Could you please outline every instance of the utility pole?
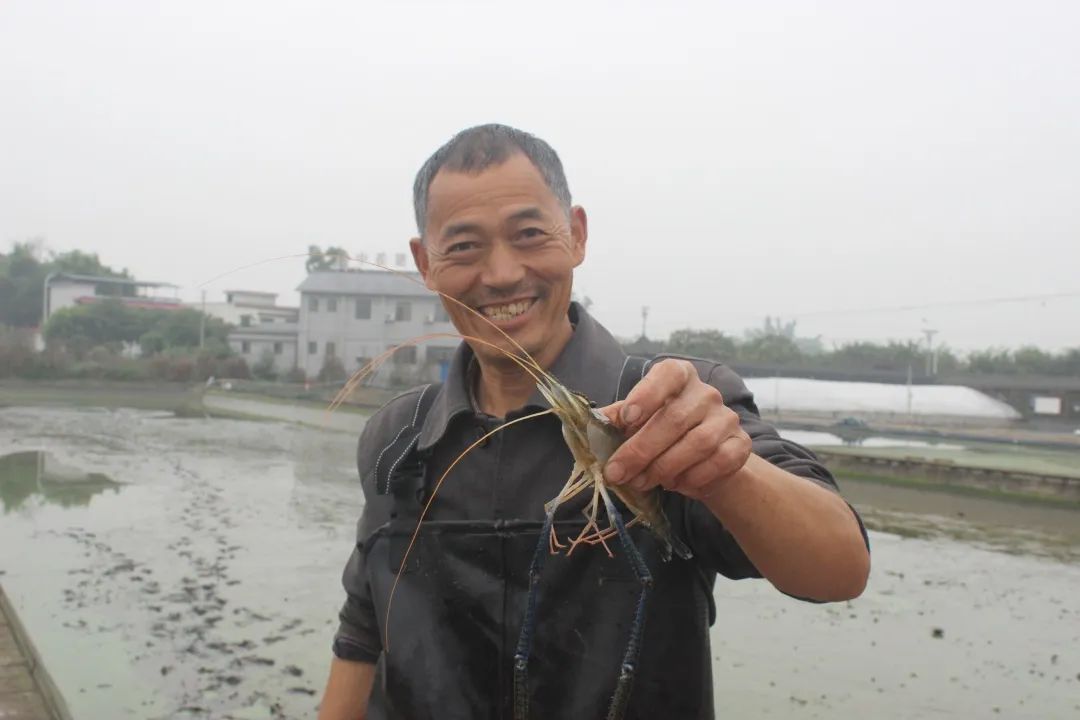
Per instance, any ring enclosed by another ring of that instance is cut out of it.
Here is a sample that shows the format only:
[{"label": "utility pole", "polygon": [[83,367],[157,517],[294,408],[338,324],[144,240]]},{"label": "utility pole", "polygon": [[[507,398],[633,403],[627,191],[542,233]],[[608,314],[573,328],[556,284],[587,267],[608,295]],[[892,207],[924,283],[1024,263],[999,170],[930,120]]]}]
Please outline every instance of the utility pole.
[{"label": "utility pole", "polygon": [[202,289],[201,296],[201,308],[199,332],[199,345],[200,351],[204,349],[205,341],[205,325],[206,313],[205,309],[206,303],[206,291]]},{"label": "utility pole", "polygon": [[922,332],[926,335],[927,347],[926,372],[927,376],[930,376],[936,373],[936,362],[934,362],[933,341],[933,337],[939,331],[932,329],[928,329],[924,328]]},{"label": "utility pole", "polygon": [[912,419],[912,411],[913,397],[912,378],[913,372],[911,363],[909,362],[907,369],[907,415],[910,422]]},{"label": "utility pole", "polygon": [[40,341],[40,345],[39,350],[45,350],[45,327],[50,314],[50,282],[60,273],[50,272],[45,278],[43,284],[43,295],[42,318],[40,325],[38,334]]},{"label": "utility pole", "polygon": [[649,312],[649,306],[642,306],[641,310],[642,320],[642,332],[641,334],[643,339],[647,339],[646,329],[647,319]]}]

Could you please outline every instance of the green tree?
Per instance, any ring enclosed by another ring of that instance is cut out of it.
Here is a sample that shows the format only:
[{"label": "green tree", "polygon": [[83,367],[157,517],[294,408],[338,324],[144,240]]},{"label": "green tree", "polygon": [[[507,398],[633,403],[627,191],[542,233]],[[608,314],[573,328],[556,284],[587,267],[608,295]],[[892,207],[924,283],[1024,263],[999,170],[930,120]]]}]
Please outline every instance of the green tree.
[{"label": "green tree", "polygon": [[333,246],[326,249],[324,257],[330,269],[343,271],[347,269],[350,258],[346,250],[339,247]]},{"label": "green tree", "polygon": [[905,372],[909,366],[916,370],[926,366],[925,352],[915,340],[904,343],[894,341],[884,344],[862,341],[846,344],[836,349],[829,354],[827,361],[830,366],[852,370],[868,370]]},{"label": "green tree", "polygon": [[1016,350],[1013,354],[1013,361],[1016,367],[1016,372],[1023,374],[1054,374],[1058,369],[1059,362],[1057,357],[1038,348],[1031,346],[1025,346]]},{"label": "green tree", "polygon": [[666,352],[708,359],[724,361],[730,361],[737,356],[737,346],[734,339],[717,330],[698,330],[684,329],[672,332],[666,344]]},{"label": "green tree", "polygon": [[[204,320],[202,313],[190,307],[174,310],[133,308],[118,299],[108,299],[93,304],[64,309],[52,314],[45,329],[45,338],[50,343],[60,341],[80,356],[88,347],[138,342],[146,354],[153,354],[170,349],[190,349],[199,347],[200,325]],[[229,355],[227,339],[230,326],[219,318],[206,316],[203,330],[206,349],[219,356]]]},{"label": "green tree", "polygon": [[331,270],[333,267],[332,259],[327,256],[318,245],[310,245],[308,249],[308,256],[305,266],[308,273]]},{"label": "green tree", "polygon": [[998,349],[987,349],[971,352],[967,357],[967,368],[969,372],[978,373],[988,373],[1013,374],[1017,370],[1011,354],[1008,350]]},{"label": "green tree", "polygon": [[36,326],[40,321],[42,313],[42,299],[44,278],[50,272],[40,258],[41,250],[35,242],[15,243],[10,253],[0,257],[0,324],[23,327]]},{"label": "green tree", "polygon": [[742,344],[739,348],[739,361],[772,365],[782,365],[791,366],[798,365],[803,360],[803,356],[794,338],[787,335],[771,334],[763,334]]},{"label": "green tree", "polygon": [[40,324],[43,309],[44,281],[49,274],[61,272],[104,277],[130,278],[126,269],[118,271],[102,263],[97,254],[74,250],[61,253],[46,252],[41,238],[27,241],[14,243],[10,253],[0,256],[0,324],[22,327],[31,327]]}]

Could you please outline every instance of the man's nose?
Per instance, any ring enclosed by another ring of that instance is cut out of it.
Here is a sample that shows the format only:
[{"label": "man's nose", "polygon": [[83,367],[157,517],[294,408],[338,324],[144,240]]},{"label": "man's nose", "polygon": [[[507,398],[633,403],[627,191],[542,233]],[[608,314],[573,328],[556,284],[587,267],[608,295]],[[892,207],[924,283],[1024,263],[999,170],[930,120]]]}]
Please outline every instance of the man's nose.
[{"label": "man's nose", "polygon": [[508,289],[520,283],[525,278],[525,269],[513,248],[502,242],[495,242],[486,259],[482,281],[486,286],[502,289]]}]

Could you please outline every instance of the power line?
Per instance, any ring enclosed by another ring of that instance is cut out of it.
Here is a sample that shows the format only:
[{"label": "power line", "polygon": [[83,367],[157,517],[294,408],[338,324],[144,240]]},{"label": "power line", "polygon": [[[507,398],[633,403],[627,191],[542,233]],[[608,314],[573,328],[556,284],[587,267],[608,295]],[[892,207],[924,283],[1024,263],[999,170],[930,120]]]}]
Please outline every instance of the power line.
[{"label": "power line", "polygon": [[978,306],[995,304],[1043,301],[1070,298],[1080,298],[1080,291],[1053,293],[951,301],[944,301],[906,305],[853,308],[812,311],[780,316],[785,318],[800,319],[832,315],[839,315],[896,312],[914,311],[918,310]]}]

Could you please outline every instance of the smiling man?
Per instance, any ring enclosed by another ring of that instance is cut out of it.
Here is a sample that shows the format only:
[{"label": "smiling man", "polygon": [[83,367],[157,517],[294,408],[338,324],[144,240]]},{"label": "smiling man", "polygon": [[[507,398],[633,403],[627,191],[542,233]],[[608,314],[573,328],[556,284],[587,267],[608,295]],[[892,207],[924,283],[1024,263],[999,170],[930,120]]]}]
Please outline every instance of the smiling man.
[{"label": "smiling man", "polygon": [[[506,126],[490,125],[464,130],[436,152],[419,171],[413,192],[419,234],[409,246],[428,287],[456,300],[443,302],[456,328],[466,338],[453,359],[445,385],[418,388],[395,399],[369,420],[360,440],[357,460],[366,502],[343,580],[347,594],[319,718],[514,718],[513,661],[529,585],[528,571],[547,501],[559,492],[573,466],[557,420],[550,416],[510,423],[547,407],[529,374],[506,355],[522,349],[567,386],[591,398],[628,438],[604,468],[609,484],[664,488],[664,507],[674,533],[693,555],[662,562],[658,543],[639,527],[631,532],[656,583],[646,608],[642,649],[626,717],[713,718],[713,703],[708,628],[715,616],[712,592],[717,573],[729,578],[764,577],[783,593],[817,602],[850,599],[861,594],[869,571],[869,551],[860,520],[838,494],[832,477],[810,452],[779,437],[759,416],[750,394],[737,376],[717,361],[666,358],[645,363],[626,357],[612,336],[571,299],[573,270],[585,260],[588,232],[586,212],[573,204],[558,156],[544,141]],[[612,560],[598,547],[550,558],[542,576],[527,696],[535,718],[597,718],[606,716],[637,603],[637,578],[620,552]],[[472,447],[434,499],[409,561],[403,563],[409,539],[432,485],[465,449]],[[579,513],[569,506],[559,513],[580,527]],[[477,444],[487,431],[505,426],[500,432]]]}]

